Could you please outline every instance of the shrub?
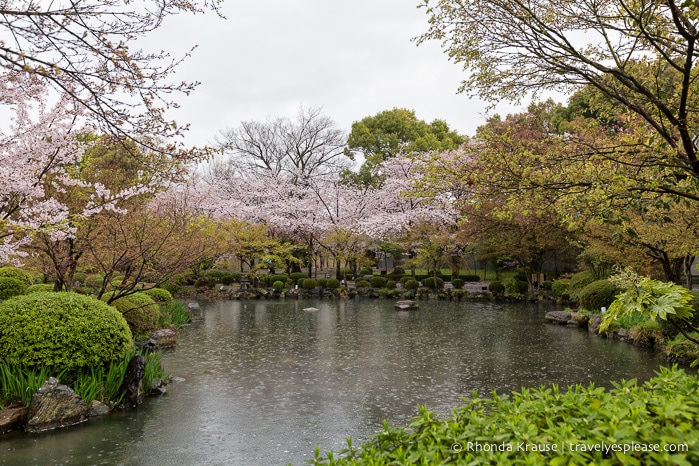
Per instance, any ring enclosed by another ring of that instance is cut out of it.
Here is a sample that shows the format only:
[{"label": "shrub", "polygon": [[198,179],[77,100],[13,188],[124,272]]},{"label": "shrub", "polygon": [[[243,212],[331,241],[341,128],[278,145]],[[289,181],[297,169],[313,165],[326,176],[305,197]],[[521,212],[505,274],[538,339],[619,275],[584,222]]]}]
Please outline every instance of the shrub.
[{"label": "shrub", "polygon": [[26,283],[18,279],[9,277],[0,277],[0,300],[4,300],[12,297],[20,295],[24,293],[27,287]]},{"label": "shrub", "polygon": [[336,289],[340,287],[340,281],[336,279],[332,278],[327,280],[326,287],[329,289]]},{"label": "shrub", "polygon": [[619,290],[607,279],[603,279],[592,282],[584,288],[580,294],[580,303],[583,308],[592,311],[598,311],[603,307],[607,308],[614,301],[615,297]]},{"label": "shrub", "polygon": [[360,268],[359,275],[363,276],[366,275],[373,275],[373,271],[371,268],[367,267]]},{"label": "shrub", "polygon": [[405,271],[403,267],[398,266],[397,265],[389,275],[396,276],[405,274]]},{"label": "shrub", "polygon": [[481,280],[479,275],[475,274],[468,274],[464,275],[460,275],[459,278],[465,282],[478,282]]},{"label": "shrub", "polygon": [[[693,309],[693,316],[689,318],[690,324],[694,327],[699,328],[699,291],[690,291],[692,298],[688,304]],[[668,319],[659,321],[662,333],[670,338],[674,338],[679,332],[676,326],[669,322],[676,319],[672,316],[668,316]],[[684,328],[686,326],[680,325]]]},{"label": "shrub", "polygon": [[318,287],[322,288],[326,288],[327,286],[328,279],[324,278],[317,279]]},{"label": "shrub", "polygon": [[408,279],[403,285],[404,288],[408,290],[417,290],[419,287],[419,283],[417,280],[413,279]]},{"label": "shrub", "polygon": [[45,366],[59,370],[81,368],[95,366],[104,366],[122,357],[133,345],[131,332],[124,318],[111,307],[93,298],[75,293],[36,292],[29,295],[19,296],[0,303],[0,354],[3,361],[9,364],[33,367]]},{"label": "shrub", "polygon": [[152,288],[147,290],[143,290],[142,294],[143,293],[150,297],[157,303],[165,303],[172,302],[173,298],[172,294],[168,291],[164,289],[160,288]]},{"label": "shrub", "polygon": [[522,271],[519,271],[515,273],[512,278],[517,281],[527,281],[527,277],[526,273]]},{"label": "shrub", "polygon": [[569,299],[568,291],[570,280],[568,279],[560,279],[554,281],[551,286],[551,290],[555,297],[559,297],[565,299]]},{"label": "shrub", "polygon": [[290,274],[289,275],[289,279],[293,281],[294,284],[302,285],[302,280],[309,278],[305,273],[299,272],[294,272]]},{"label": "shrub", "polygon": [[233,273],[229,273],[221,277],[221,284],[227,286],[231,285],[232,284],[236,281],[236,277]]},{"label": "shrub", "polygon": [[509,294],[524,294],[528,292],[529,284],[525,281],[516,280],[515,278],[506,278],[502,283],[504,286],[505,291]]},{"label": "shrub", "polygon": [[402,285],[405,285],[409,280],[413,280],[413,279],[410,275],[402,277],[399,281]]},{"label": "shrub", "polygon": [[360,280],[355,283],[356,288],[367,288],[371,287],[371,285],[369,281],[365,280]]},{"label": "shrub", "polygon": [[460,289],[464,287],[465,281],[464,279],[457,278],[452,280],[452,284],[455,289]]},{"label": "shrub", "polygon": [[551,291],[553,282],[549,281],[545,281],[541,283],[541,285],[542,289],[546,291]]},{"label": "shrub", "polygon": [[500,295],[504,293],[505,289],[505,287],[502,282],[498,281],[491,281],[488,288],[490,292],[494,295]]},{"label": "shrub", "polygon": [[88,275],[85,279],[84,285],[96,290],[102,287],[104,280],[104,275],[100,274],[94,274],[92,275]]},{"label": "shrub", "polygon": [[396,289],[397,285],[395,281],[393,280],[388,280],[385,285],[386,289],[391,290],[392,290]]},{"label": "shrub", "polygon": [[50,292],[54,291],[54,284],[33,284],[26,288],[24,292],[25,294],[29,294],[37,292]]},{"label": "shrub", "polygon": [[372,277],[370,281],[371,287],[376,288],[382,288],[386,286],[387,280],[385,277],[377,276],[373,277]]},{"label": "shrub", "polygon": [[[699,442],[691,413],[699,409],[699,379],[680,370],[661,367],[656,376],[640,386],[635,379],[615,383],[610,391],[602,387],[577,385],[562,389],[557,386],[521,390],[505,396],[495,394],[481,399],[476,392],[444,420],[424,407],[420,407],[418,417],[414,418],[408,428],[390,427],[386,421],[383,430],[360,446],[353,446],[348,438],[348,448],[336,454],[330,452],[324,456],[317,449],[313,464],[327,465],[482,464],[521,464],[533,465],[556,464],[584,465],[591,464],[695,464],[699,450]],[[610,445],[611,441],[625,450],[588,448],[595,445]],[[527,446],[526,451],[518,446]]]},{"label": "shrub", "polygon": [[344,279],[350,280],[354,278],[354,273],[352,269],[350,268],[344,268],[346,269],[341,269],[340,274],[341,278]]},{"label": "shrub", "polygon": [[272,287],[273,289],[281,291],[284,287],[284,282],[277,280],[272,285]]},{"label": "shrub", "polygon": [[223,277],[227,275],[229,273],[226,271],[217,269],[213,269],[205,272],[203,275],[207,277],[213,278],[219,280]]},{"label": "shrub", "polygon": [[0,277],[9,278],[13,278],[18,280],[24,283],[25,288],[33,284],[33,278],[31,274],[22,269],[15,267],[7,266],[5,267],[0,267]]},{"label": "shrub", "polygon": [[430,277],[423,280],[422,281],[423,285],[428,288],[431,289],[435,289],[440,290],[443,288],[444,282],[441,278],[437,277]]},{"label": "shrub", "polygon": [[[134,335],[136,335],[157,328],[160,315],[159,308],[153,299],[141,291],[133,294],[122,297],[110,303],[110,305],[116,308],[124,317]],[[105,294],[104,300],[108,299]]]},{"label": "shrub", "polygon": [[302,288],[304,289],[309,290],[317,288],[317,281],[314,279],[308,278],[303,280],[301,283]]},{"label": "shrub", "polygon": [[421,282],[425,279],[429,277],[429,275],[425,274],[415,274],[415,279],[420,282]]},{"label": "shrub", "polygon": [[580,303],[580,296],[584,288],[591,283],[597,280],[597,278],[592,271],[584,271],[574,274],[571,278],[568,287],[568,292],[570,299],[577,303]]}]

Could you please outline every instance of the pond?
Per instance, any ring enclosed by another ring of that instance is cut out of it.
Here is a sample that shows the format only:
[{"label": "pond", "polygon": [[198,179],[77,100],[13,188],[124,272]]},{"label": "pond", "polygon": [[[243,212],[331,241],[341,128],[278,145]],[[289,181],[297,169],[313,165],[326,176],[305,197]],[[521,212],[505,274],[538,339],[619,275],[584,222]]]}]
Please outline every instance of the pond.
[{"label": "pond", "polygon": [[396,311],[387,300],[295,301],[226,301],[202,303],[203,318],[180,336],[178,348],[164,359],[169,372],[186,380],[169,385],[166,396],[149,400],[135,411],[112,414],[69,429],[36,435],[12,433],[0,438],[0,464],[93,464],[268,465],[301,464],[312,458],[316,445],[324,451],[342,448],[350,435],[356,445],[381,429],[384,419],[393,425],[405,425],[422,404],[444,417],[475,389],[484,395],[555,383],[561,386],[592,383],[610,388],[611,382],[625,378],[649,379],[664,361],[661,354],[591,335],[586,331],[544,323],[544,313],[552,308],[533,304],[421,301],[419,311]]}]

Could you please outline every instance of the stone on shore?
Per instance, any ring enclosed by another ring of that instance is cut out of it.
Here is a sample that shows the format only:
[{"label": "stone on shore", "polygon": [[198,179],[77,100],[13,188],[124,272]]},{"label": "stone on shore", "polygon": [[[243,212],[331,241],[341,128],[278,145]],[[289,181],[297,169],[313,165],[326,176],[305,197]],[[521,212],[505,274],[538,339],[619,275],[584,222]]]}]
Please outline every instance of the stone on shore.
[{"label": "stone on shore", "polygon": [[26,432],[35,433],[78,424],[88,419],[90,408],[72,389],[65,385],[61,385],[58,379],[50,377],[34,395],[30,404],[27,416]]}]

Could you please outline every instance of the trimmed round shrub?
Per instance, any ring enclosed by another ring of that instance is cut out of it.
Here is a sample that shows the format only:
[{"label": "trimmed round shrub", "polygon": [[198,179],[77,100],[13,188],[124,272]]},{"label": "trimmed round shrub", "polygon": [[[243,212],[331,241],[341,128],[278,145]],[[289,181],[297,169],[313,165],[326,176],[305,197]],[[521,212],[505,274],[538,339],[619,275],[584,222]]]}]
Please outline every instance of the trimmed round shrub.
[{"label": "trimmed round shrub", "polygon": [[608,307],[614,300],[616,294],[620,291],[608,280],[604,279],[592,282],[583,289],[580,295],[580,303],[583,308],[590,311],[598,311],[603,307]]},{"label": "trimmed round shrub", "polygon": [[[138,292],[133,294],[122,297],[109,304],[116,308],[125,318],[133,334],[139,334],[157,328],[160,315],[159,307],[151,297],[142,292]],[[101,298],[106,301],[108,297]]]},{"label": "trimmed round shrub", "polygon": [[0,277],[0,300],[7,299],[16,296],[24,294],[26,289],[28,286],[26,283],[18,279],[9,277]]},{"label": "trimmed round shrub", "polygon": [[481,279],[479,275],[475,274],[468,274],[466,275],[460,275],[459,279],[460,279],[466,282],[479,282]]},{"label": "trimmed round shrub", "polygon": [[584,271],[575,274],[571,277],[568,288],[568,293],[571,299],[579,304],[581,294],[583,289],[588,285],[598,279],[591,271]]},{"label": "trimmed round shrub", "polygon": [[19,296],[0,303],[0,359],[6,363],[34,367],[49,367],[59,371],[90,367],[102,367],[113,361],[121,360],[127,352],[133,349],[132,334],[124,318],[112,307],[94,298],[71,292],[37,292],[29,295]]},{"label": "trimmed round shrub", "polygon": [[521,281],[514,278],[506,278],[502,283],[504,286],[506,292],[511,294],[513,293],[524,294],[528,292],[529,284],[525,281]]},{"label": "trimmed round shrub", "polygon": [[157,303],[165,303],[172,302],[173,298],[172,294],[168,291],[164,289],[155,287],[150,289],[144,290],[142,292],[150,297]]},{"label": "trimmed round shrub", "polygon": [[408,281],[414,279],[410,276],[404,276],[398,281],[403,285],[405,285]]},{"label": "trimmed round shrub", "polygon": [[568,297],[568,289],[570,281],[569,279],[560,279],[553,281],[551,286],[551,290],[555,297]]},{"label": "trimmed round shrub", "polygon": [[324,278],[319,278],[321,279],[317,279],[317,281],[318,287],[322,288],[326,288],[328,279]]},{"label": "trimmed round shrub", "polygon": [[393,280],[388,280],[385,285],[385,288],[389,290],[393,290],[396,289],[397,286],[395,281]]},{"label": "trimmed round shrub", "polygon": [[54,284],[33,284],[26,288],[24,294],[29,294],[39,292],[53,292],[54,290]]},{"label": "trimmed round shrub", "polygon": [[294,272],[290,274],[289,273],[289,278],[296,284],[302,285],[302,280],[309,278],[305,273],[299,272]]},{"label": "trimmed round shrub", "polygon": [[553,282],[549,281],[543,281],[541,285],[542,289],[546,291],[551,291]]},{"label": "trimmed round shrub", "polygon": [[359,275],[363,276],[366,275],[373,275],[373,271],[371,268],[367,267],[360,268]]},{"label": "trimmed round shrub", "polygon": [[326,284],[326,288],[331,289],[336,289],[340,287],[340,281],[336,279],[332,278],[330,279],[328,279]]},{"label": "trimmed round shrub", "polygon": [[272,274],[270,277],[270,283],[272,283],[272,284],[277,281],[280,281],[285,284],[289,278],[289,274]]},{"label": "trimmed round shrub", "polygon": [[228,286],[232,284],[236,281],[236,279],[233,273],[229,273],[221,277],[221,284]]},{"label": "trimmed round shrub", "polygon": [[437,277],[428,277],[430,278],[425,278],[422,282],[423,286],[424,286],[430,289],[438,289],[438,290],[443,288],[444,282],[441,278]]},{"label": "trimmed round shrub", "polygon": [[9,266],[4,267],[0,267],[0,277],[11,278],[17,279],[25,284],[25,288],[33,284],[33,278],[31,274],[20,268]]},{"label": "trimmed round shrub", "polygon": [[385,277],[377,276],[373,277],[372,277],[370,281],[371,287],[376,288],[382,288],[386,286],[387,280]]},{"label": "trimmed round shrub", "polygon": [[301,283],[302,288],[305,289],[309,290],[314,289],[318,287],[317,281],[314,279],[308,278],[303,280]]},{"label": "trimmed round shrub", "polygon": [[500,295],[505,292],[505,287],[503,283],[500,281],[493,281],[489,283],[488,289],[492,294],[496,295]]},{"label": "trimmed round shrub", "polygon": [[417,290],[419,287],[419,283],[417,280],[413,279],[408,279],[403,285],[404,288],[408,290]]},{"label": "trimmed round shrub", "polygon": [[355,283],[356,288],[367,288],[371,287],[371,285],[369,281],[365,280],[360,280]]},{"label": "trimmed round shrub", "polygon": [[522,271],[519,271],[515,273],[513,277],[516,281],[527,281],[527,277],[526,273]]},{"label": "trimmed round shrub", "polygon": [[272,288],[276,290],[282,290],[284,287],[284,282],[277,280],[272,284]]},{"label": "trimmed round shrub", "polygon": [[452,280],[452,284],[455,289],[460,289],[464,287],[465,281],[464,279],[457,278]]}]

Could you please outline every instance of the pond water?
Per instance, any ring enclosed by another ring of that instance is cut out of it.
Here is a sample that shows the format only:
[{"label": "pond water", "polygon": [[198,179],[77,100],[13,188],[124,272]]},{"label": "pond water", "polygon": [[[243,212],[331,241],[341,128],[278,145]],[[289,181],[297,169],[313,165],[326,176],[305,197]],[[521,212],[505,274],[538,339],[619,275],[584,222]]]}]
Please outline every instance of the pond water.
[{"label": "pond water", "polygon": [[[652,377],[665,358],[651,351],[590,335],[587,331],[546,324],[543,315],[552,308],[530,304],[421,301],[418,311],[394,311],[392,301],[379,300],[295,301],[226,301],[202,303],[203,319],[189,327],[179,340],[178,348],[164,358],[168,371],[186,380],[169,385],[166,396],[150,399],[135,411],[114,413],[69,429],[36,435],[13,433],[0,437],[0,464],[15,465],[47,464],[200,465],[299,465],[312,458],[316,445],[324,451],[341,449],[350,435],[356,445],[381,429],[384,419],[393,425],[405,425],[423,404],[443,417],[476,389],[481,395],[555,383],[561,386],[593,383],[610,388],[610,381],[633,378],[643,381]],[[303,311],[313,305],[318,311]]]}]

